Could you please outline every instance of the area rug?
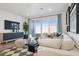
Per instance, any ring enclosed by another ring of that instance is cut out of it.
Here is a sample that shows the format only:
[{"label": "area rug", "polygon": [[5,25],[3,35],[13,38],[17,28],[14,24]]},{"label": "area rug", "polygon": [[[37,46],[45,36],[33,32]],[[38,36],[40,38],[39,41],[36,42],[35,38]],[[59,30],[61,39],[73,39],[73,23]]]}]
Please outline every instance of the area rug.
[{"label": "area rug", "polygon": [[33,53],[28,51],[27,52],[27,48],[19,48],[13,47],[11,48],[10,48],[3,50],[0,51],[0,56],[33,56]]}]

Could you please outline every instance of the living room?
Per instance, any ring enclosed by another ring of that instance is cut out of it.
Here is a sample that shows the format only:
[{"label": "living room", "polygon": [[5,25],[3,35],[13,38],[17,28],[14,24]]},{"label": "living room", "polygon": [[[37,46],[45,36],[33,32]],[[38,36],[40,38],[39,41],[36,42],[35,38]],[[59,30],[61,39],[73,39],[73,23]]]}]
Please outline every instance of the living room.
[{"label": "living room", "polygon": [[0,56],[79,56],[79,43],[78,38],[79,34],[78,19],[78,14],[79,4],[77,3],[0,3]]}]

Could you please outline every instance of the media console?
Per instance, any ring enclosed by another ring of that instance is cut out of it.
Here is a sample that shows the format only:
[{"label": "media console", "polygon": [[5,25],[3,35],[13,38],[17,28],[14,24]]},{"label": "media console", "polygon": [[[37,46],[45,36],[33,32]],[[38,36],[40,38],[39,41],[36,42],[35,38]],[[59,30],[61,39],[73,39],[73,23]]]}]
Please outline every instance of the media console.
[{"label": "media console", "polygon": [[23,36],[23,32],[19,32],[13,33],[15,32],[11,33],[0,33],[0,42],[6,41],[10,41],[15,40],[18,38],[23,38],[24,34]]}]

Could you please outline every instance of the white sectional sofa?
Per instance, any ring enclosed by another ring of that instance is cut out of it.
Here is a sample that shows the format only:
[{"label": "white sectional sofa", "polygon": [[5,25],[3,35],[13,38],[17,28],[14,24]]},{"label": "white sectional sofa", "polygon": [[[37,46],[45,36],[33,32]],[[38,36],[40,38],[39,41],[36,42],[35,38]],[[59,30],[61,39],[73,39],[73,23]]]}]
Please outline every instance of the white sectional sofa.
[{"label": "white sectional sofa", "polygon": [[58,38],[60,39],[56,38],[58,39],[54,38],[42,38],[38,39],[38,41],[39,45],[48,47],[60,49],[59,48],[66,50],[70,50],[74,48],[74,42],[68,35],[64,34],[63,35],[63,39]]},{"label": "white sectional sofa", "polygon": [[46,38],[48,39],[44,38],[46,39],[38,39],[38,41],[39,45],[48,47],[55,48],[60,48],[62,43],[62,39],[54,39]]},{"label": "white sectional sofa", "polygon": [[75,50],[75,49],[68,51],[69,50],[56,49],[43,46],[39,46],[38,48],[38,52],[33,55],[38,56],[79,56],[79,51]]},{"label": "white sectional sofa", "polygon": [[75,34],[75,33],[68,32],[68,35],[74,40],[75,44],[75,45],[77,48],[78,50],[79,48],[79,34]]},{"label": "white sectional sofa", "polygon": [[[49,38],[39,38],[38,41],[39,45],[40,45],[38,49],[38,52],[34,55],[39,56],[41,55],[42,56],[47,56],[60,55],[67,55],[65,56],[70,55],[72,56],[73,54],[74,56],[79,55],[79,50],[75,47],[75,43],[67,34],[63,34],[63,39],[60,39],[56,38],[58,39],[54,38],[55,39]],[[42,48],[40,48],[41,45]]]},{"label": "white sectional sofa", "polygon": [[68,35],[64,34],[63,40],[61,48],[62,49],[66,50],[70,50],[74,48],[74,42]]}]

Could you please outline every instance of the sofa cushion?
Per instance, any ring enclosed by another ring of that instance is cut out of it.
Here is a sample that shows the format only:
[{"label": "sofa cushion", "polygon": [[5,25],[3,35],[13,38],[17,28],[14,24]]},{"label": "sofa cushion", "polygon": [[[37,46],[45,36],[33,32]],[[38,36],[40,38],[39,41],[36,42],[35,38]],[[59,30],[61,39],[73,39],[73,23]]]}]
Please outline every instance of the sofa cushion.
[{"label": "sofa cushion", "polygon": [[48,48],[50,47],[39,46],[38,48],[38,52],[33,54],[35,55],[33,56],[68,56],[79,55],[78,50],[76,53],[72,51],[73,52],[69,51],[60,49]]},{"label": "sofa cushion", "polygon": [[39,45],[48,47],[55,48],[60,48],[62,43],[62,39],[52,39],[48,38],[50,39],[46,38],[48,39],[38,39],[38,41]]},{"label": "sofa cushion", "polygon": [[70,49],[74,48],[74,42],[69,36],[65,35],[64,36],[61,48],[67,50],[72,50]]},{"label": "sofa cushion", "polygon": [[75,41],[75,45],[78,50],[79,48],[79,39],[76,38]]},{"label": "sofa cushion", "polygon": [[75,43],[75,45],[77,48],[78,50],[79,48],[79,34],[75,34],[75,33],[68,32],[69,36],[72,37]]}]

